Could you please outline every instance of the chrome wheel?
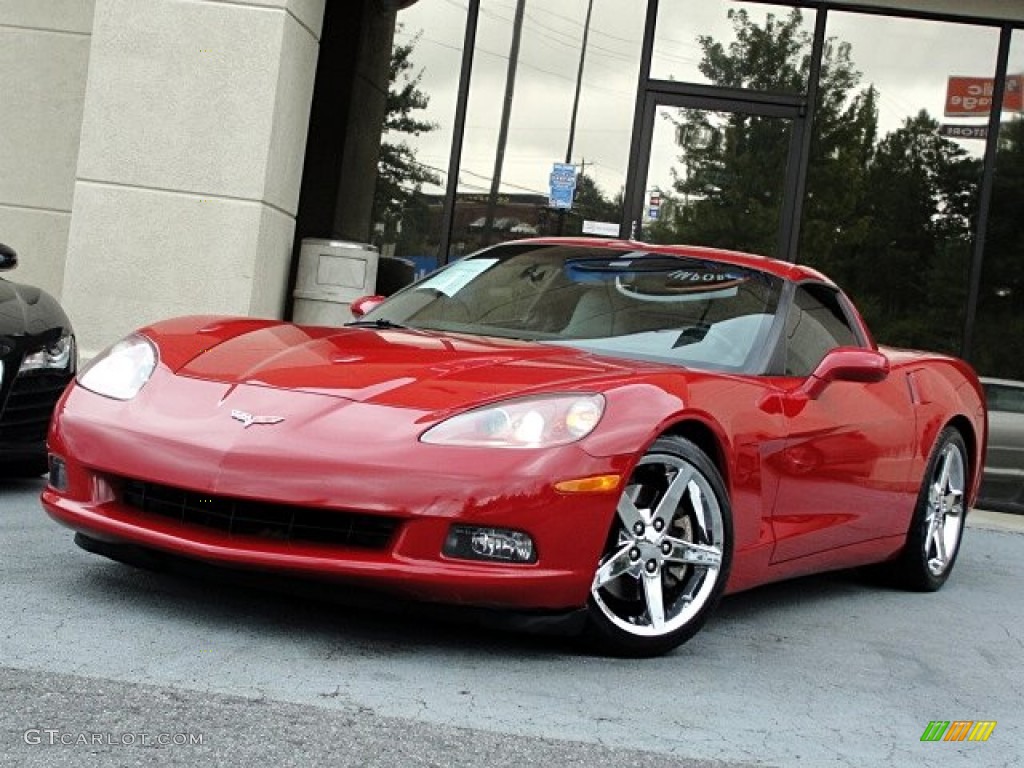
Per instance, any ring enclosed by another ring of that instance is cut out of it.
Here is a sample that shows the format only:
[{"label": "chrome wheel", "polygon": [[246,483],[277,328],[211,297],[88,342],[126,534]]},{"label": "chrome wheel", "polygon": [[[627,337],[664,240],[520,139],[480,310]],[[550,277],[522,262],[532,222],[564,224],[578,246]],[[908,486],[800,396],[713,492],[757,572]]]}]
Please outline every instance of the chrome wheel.
[{"label": "chrome wheel", "polygon": [[639,462],[621,496],[606,550],[598,565],[591,585],[591,612],[606,642],[614,651],[637,655],[661,653],[683,642],[696,632],[725,587],[731,542],[731,531],[728,504],[721,479],[712,463],[694,444],[678,438],[661,438]]},{"label": "chrome wheel", "polygon": [[967,509],[965,502],[970,474],[968,451],[960,433],[955,427],[946,427],[938,437],[923,478],[913,519],[908,530],[906,543],[898,559],[881,567],[880,571],[902,586],[919,591],[935,591],[943,585],[952,570],[959,551],[964,532]]},{"label": "chrome wheel", "polygon": [[942,448],[928,492],[928,504],[926,516],[925,553],[927,568],[935,576],[941,575],[951,566],[961,538],[964,515],[965,462],[963,454],[955,443],[949,442]]}]

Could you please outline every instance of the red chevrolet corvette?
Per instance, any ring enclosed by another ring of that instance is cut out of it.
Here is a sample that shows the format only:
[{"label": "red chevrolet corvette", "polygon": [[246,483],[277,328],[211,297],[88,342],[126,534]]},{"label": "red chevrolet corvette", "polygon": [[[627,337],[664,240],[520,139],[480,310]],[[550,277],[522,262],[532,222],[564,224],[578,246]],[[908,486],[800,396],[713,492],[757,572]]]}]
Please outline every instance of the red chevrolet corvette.
[{"label": "red chevrolet corvette", "polygon": [[850,301],[825,276],[805,267],[735,252],[619,241],[535,239],[484,249],[396,293],[343,328],[301,327],[278,321],[222,317],[187,317],[155,323],[115,344],[84,368],[57,408],[49,436],[51,472],[41,500],[52,517],[75,530],[81,546],[121,560],[151,552],[226,566],[317,577],[394,592],[425,601],[503,609],[516,615],[585,617],[586,633],[607,652],[630,655],[663,654],[699,630],[723,594],[802,574],[873,563],[912,590],[938,590],[954,565],[984,454],[986,427],[982,389],[966,363],[937,354],[878,348]]}]

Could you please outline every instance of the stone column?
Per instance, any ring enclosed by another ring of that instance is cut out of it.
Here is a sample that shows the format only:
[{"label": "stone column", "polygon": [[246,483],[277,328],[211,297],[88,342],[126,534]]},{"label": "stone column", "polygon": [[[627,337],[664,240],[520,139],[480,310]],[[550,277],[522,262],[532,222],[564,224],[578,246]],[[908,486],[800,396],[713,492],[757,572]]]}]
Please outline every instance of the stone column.
[{"label": "stone column", "polygon": [[19,252],[19,269],[7,276],[16,281],[34,284],[59,297],[62,289],[89,56],[93,11],[93,0],[0,0],[0,240]]},{"label": "stone column", "polygon": [[309,114],[325,0],[96,0],[84,110],[62,300],[76,327],[84,359],[135,328],[163,317],[185,314],[228,314],[280,317],[284,306]]}]

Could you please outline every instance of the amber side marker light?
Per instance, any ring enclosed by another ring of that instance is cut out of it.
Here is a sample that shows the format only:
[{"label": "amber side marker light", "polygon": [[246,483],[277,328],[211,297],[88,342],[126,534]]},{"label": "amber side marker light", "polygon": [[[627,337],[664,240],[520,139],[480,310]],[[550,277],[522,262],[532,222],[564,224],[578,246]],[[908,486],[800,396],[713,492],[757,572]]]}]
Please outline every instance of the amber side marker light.
[{"label": "amber side marker light", "polygon": [[621,482],[621,475],[615,474],[609,474],[561,481],[555,484],[554,488],[558,491],[568,493],[606,492],[617,490]]}]

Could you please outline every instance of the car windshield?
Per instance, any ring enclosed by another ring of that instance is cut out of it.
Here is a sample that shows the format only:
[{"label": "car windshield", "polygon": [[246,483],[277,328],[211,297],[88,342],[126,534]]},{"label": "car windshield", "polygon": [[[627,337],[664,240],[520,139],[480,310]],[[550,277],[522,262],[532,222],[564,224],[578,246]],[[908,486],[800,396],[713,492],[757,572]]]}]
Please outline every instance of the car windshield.
[{"label": "car windshield", "polygon": [[761,355],[777,309],[782,280],[765,273],[701,258],[609,248],[522,243],[488,249],[457,262],[398,293],[364,317],[364,322],[388,322],[421,329],[524,339],[579,348],[589,351],[714,370],[747,371]]}]

